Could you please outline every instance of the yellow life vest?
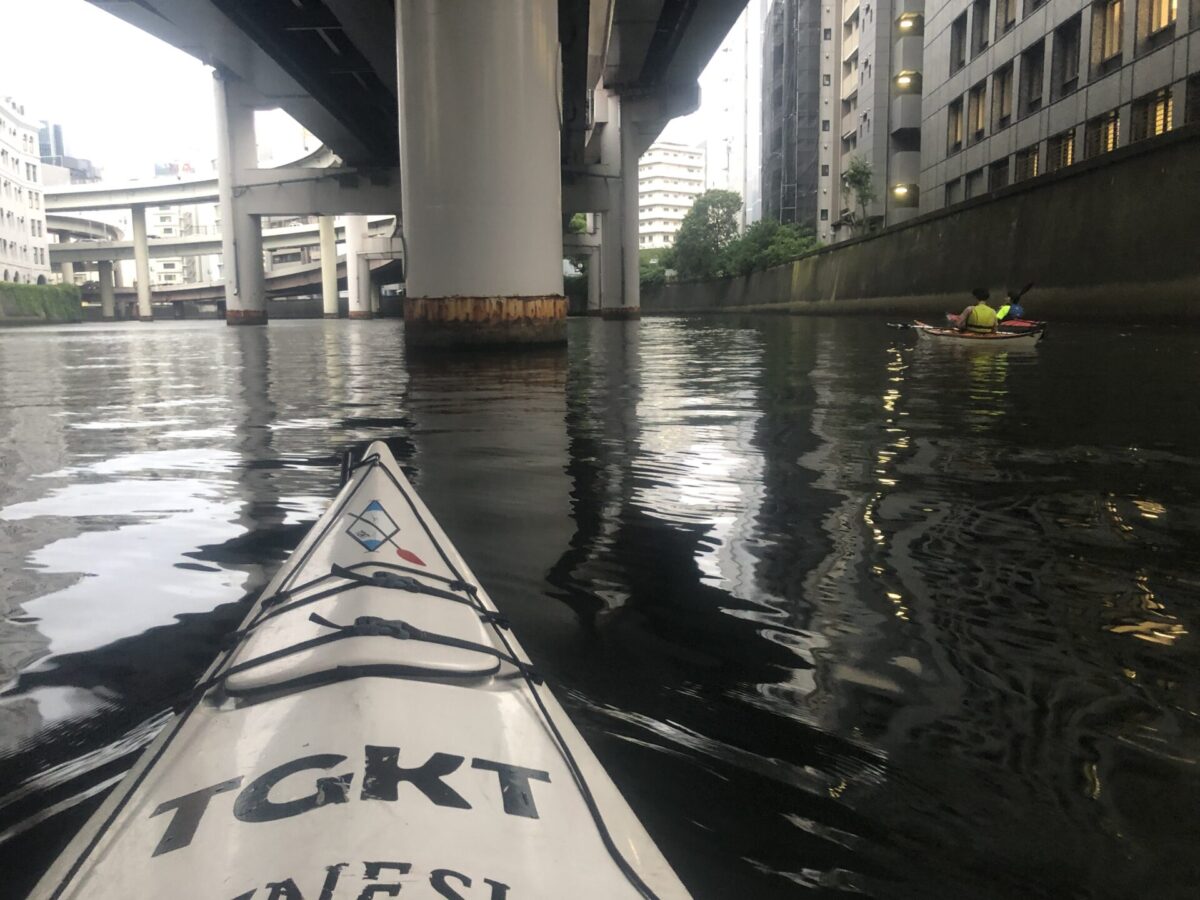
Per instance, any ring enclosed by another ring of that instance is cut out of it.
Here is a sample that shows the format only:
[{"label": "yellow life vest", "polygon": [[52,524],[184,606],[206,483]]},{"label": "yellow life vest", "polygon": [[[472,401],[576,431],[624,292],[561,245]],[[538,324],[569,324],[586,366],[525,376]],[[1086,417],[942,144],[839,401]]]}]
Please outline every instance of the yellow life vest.
[{"label": "yellow life vest", "polygon": [[973,332],[986,333],[995,331],[997,322],[997,315],[995,310],[982,301],[970,309],[967,320],[966,329]]}]

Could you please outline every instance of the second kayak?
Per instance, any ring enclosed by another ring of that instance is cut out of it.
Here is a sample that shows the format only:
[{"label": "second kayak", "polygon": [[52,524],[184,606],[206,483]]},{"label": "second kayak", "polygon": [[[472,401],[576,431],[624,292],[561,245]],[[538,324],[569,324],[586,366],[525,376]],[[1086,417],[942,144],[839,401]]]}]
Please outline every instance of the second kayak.
[{"label": "second kayak", "polygon": [[1018,332],[1003,332],[977,333],[932,325],[915,320],[911,326],[917,333],[920,340],[926,343],[994,348],[1017,349],[1034,348],[1043,335],[1043,330],[1037,330]]}]

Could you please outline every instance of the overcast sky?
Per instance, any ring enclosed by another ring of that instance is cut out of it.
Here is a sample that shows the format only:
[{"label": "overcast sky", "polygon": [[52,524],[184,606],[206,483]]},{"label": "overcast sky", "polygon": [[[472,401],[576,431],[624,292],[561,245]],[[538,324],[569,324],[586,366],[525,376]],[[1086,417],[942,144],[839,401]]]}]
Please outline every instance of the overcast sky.
[{"label": "overcast sky", "polygon": [[[156,162],[188,161],[201,168],[215,157],[215,128],[211,71],[198,61],[83,0],[0,0],[5,27],[0,58],[0,96],[11,96],[25,105],[27,116],[62,124],[69,154],[91,160],[104,169],[105,179],[149,178]],[[299,127],[282,113],[259,114],[259,151],[270,150],[277,161],[302,153]],[[705,139],[704,115],[673,123],[665,137],[694,144]]]}]

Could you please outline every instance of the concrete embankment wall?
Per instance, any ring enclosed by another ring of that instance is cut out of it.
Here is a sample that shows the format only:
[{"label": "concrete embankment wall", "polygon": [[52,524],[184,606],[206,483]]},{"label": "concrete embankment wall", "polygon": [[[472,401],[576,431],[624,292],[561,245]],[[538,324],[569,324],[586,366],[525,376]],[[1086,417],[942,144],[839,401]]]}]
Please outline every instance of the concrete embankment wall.
[{"label": "concrete embankment wall", "polygon": [[62,285],[35,285],[0,282],[0,327],[30,325],[72,323],[81,321],[81,302],[78,287]]},{"label": "concrete embankment wall", "polygon": [[870,237],[838,244],[786,265],[746,276],[706,282],[679,282],[642,297],[644,313],[751,311],[822,314],[864,312],[932,315],[965,307],[972,286],[986,286],[996,294],[1031,281],[1036,283],[1026,299],[1027,315],[1042,318],[1200,319],[1200,126],[1190,126],[1152,140],[1140,142],[1047,176],[991,193],[951,210],[930,214]]}]

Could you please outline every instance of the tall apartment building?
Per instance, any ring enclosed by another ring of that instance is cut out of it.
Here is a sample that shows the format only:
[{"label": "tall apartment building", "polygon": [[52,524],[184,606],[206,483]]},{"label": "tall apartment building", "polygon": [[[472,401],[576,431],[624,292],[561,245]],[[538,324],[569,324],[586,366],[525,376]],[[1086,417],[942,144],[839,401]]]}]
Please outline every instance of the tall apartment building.
[{"label": "tall apartment building", "polygon": [[705,147],[706,167],[706,188],[735,191],[744,199],[738,220],[741,229],[761,218],[761,182],[759,174],[761,151],[762,28],[768,0],[750,0],[699,80],[707,122]]},{"label": "tall apartment building", "polygon": [[0,102],[0,282],[45,283],[50,272],[44,207],[42,202],[41,169],[36,124],[26,118],[24,107],[8,96]]},{"label": "tall apartment building", "polygon": [[[774,0],[765,28],[763,61],[763,215],[812,228],[823,243],[839,240],[861,232],[866,225],[893,224],[917,214],[920,134],[919,77],[922,49],[919,27],[921,0]],[[875,199],[863,210],[843,188],[843,177],[855,157],[870,165]]]},{"label": "tall apartment building", "polygon": [[705,190],[705,154],[703,150],[680,144],[659,142],[652,145],[641,157],[639,163],[639,216],[640,246],[644,249],[666,248],[674,245],[675,237],[685,216],[699,194]]},{"label": "tall apartment building", "polygon": [[829,120],[826,114],[822,133],[821,81],[832,77],[821,73],[823,63],[821,30],[822,0],[774,0],[765,22],[763,35],[762,142],[761,152],[762,216],[785,223],[795,223],[816,230],[819,208],[826,210],[821,218],[828,224],[829,201],[817,202],[819,143],[829,143]]},{"label": "tall apartment building", "polygon": [[1124,145],[1200,119],[1200,0],[950,0],[925,21],[922,166],[920,178],[921,210],[930,211],[1103,154]]}]

